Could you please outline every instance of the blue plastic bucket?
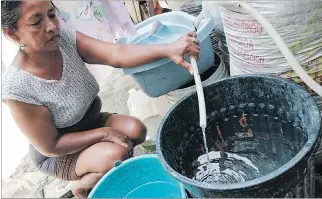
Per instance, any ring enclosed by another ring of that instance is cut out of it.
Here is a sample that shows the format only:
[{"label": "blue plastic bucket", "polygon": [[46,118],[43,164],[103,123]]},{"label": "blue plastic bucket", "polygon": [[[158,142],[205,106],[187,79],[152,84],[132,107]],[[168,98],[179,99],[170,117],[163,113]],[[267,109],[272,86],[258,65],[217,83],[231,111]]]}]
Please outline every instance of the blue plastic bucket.
[{"label": "blue plastic bucket", "polygon": [[180,183],[166,172],[162,166],[156,154],[152,154],[150,155],[145,155],[132,158],[122,162],[116,162],[115,167],[105,174],[103,178],[98,182],[89,195],[89,198],[186,198],[185,191],[181,183]]},{"label": "blue plastic bucket", "polygon": [[[124,75],[130,75],[133,77],[140,89],[150,97],[158,97],[175,90],[193,80],[193,76],[182,67],[177,66],[174,62],[167,58],[163,58],[154,62],[131,68],[123,68]],[[135,26],[138,34],[129,38],[124,38],[117,40],[117,44],[133,44],[137,45],[156,44],[163,44],[170,43],[185,35],[192,30],[194,21],[197,18],[182,11],[175,11],[153,16]],[[214,51],[211,40],[210,35],[209,35],[213,28],[214,24],[211,18],[207,18],[202,20],[197,32],[198,38],[200,42],[200,52],[198,61],[198,65],[200,74],[204,73],[204,72],[215,64]],[[153,30],[156,24],[160,24],[158,28],[155,28],[155,32],[151,35],[151,30]],[[188,56],[186,56],[186,61],[190,62]]]}]

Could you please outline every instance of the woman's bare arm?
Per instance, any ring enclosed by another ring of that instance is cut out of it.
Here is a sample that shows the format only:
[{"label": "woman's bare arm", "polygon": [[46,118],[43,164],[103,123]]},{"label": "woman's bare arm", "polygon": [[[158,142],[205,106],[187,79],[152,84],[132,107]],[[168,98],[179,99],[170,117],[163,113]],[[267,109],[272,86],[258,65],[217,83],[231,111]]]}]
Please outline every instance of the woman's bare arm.
[{"label": "woman's bare arm", "polygon": [[194,39],[192,37],[196,36],[196,34],[192,32],[178,40],[170,44],[150,45],[130,45],[116,44],[102,41],[92,38],[81,33],[77,31],[76,37],[78,52],[85,62],[91,64],[99,64],[108,65],[119,68],[123,68],[134,67],[155,61],[162,58],[170,58],[177,64],[184,67],[188,70],[192,66],[185,61],[184,57],[186,53],[190,53],[194,56],[198,56],[199,50],[200,49],[198,45],[194,43]]},{"label": "woman's bare arm", "polygon": [[[64,134],[63,136],[60,136],[53,124],[50,112],[46,107],[28,104],[21,102],[13,100],[6,100],[15,121],[20,129],[26,136],[34,147],[40,152],[49,157],[60,156],[77,152],[96,143],[104,141],[108,141],[111,137],[113,133],[113,129],[106,127],[86,131],[71,133]],[[124,141],[124,147],[128,146],[125,144],[126,140],[121,140]]]}]

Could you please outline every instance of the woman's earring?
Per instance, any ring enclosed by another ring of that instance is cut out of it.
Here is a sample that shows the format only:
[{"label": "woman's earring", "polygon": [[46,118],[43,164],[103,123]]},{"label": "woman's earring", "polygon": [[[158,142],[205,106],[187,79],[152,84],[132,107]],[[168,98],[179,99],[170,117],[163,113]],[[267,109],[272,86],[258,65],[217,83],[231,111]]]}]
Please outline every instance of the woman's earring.
[{"label": "woman's earring", "polygon": [[22,50],[23,52],[25,45],[21,43],[19,45],[20,50]]}]

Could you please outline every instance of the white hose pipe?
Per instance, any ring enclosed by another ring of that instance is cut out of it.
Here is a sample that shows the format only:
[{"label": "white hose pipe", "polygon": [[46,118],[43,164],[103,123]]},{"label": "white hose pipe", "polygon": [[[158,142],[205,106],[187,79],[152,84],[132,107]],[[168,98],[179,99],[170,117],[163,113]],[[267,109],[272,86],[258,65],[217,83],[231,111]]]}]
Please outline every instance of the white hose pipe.
[{"label": "white hose pipe", "polygon": [[204,95],[202,83],[199,72],[197,64],[196,58],[192,56],[190,56],[190,60],[191,66],[192,64],[194,78],[197,92],[199,108],[200,123],[200,127],[202,128],[206,128],[207,124],[206,115],[206,111]]}]

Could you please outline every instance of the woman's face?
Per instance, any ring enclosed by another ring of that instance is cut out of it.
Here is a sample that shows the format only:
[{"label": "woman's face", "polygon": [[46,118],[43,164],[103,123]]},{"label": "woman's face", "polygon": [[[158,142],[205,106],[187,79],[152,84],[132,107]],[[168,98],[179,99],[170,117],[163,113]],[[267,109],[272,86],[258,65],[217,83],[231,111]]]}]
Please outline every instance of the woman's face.
[{"label": "woman's face", "polygon": [[21,15],[18,21],[18,29],[15,33],[16,37],[15,40],[24,45],[26,50],[36,52],[48,52],[57,50],[59,46],[59,42],[60,38],[59,36],[60,32],[59,22],[56,16],[57,11],[50,1],[41,1],[36,0],[32,1],[24,1],[21,7]]}]

